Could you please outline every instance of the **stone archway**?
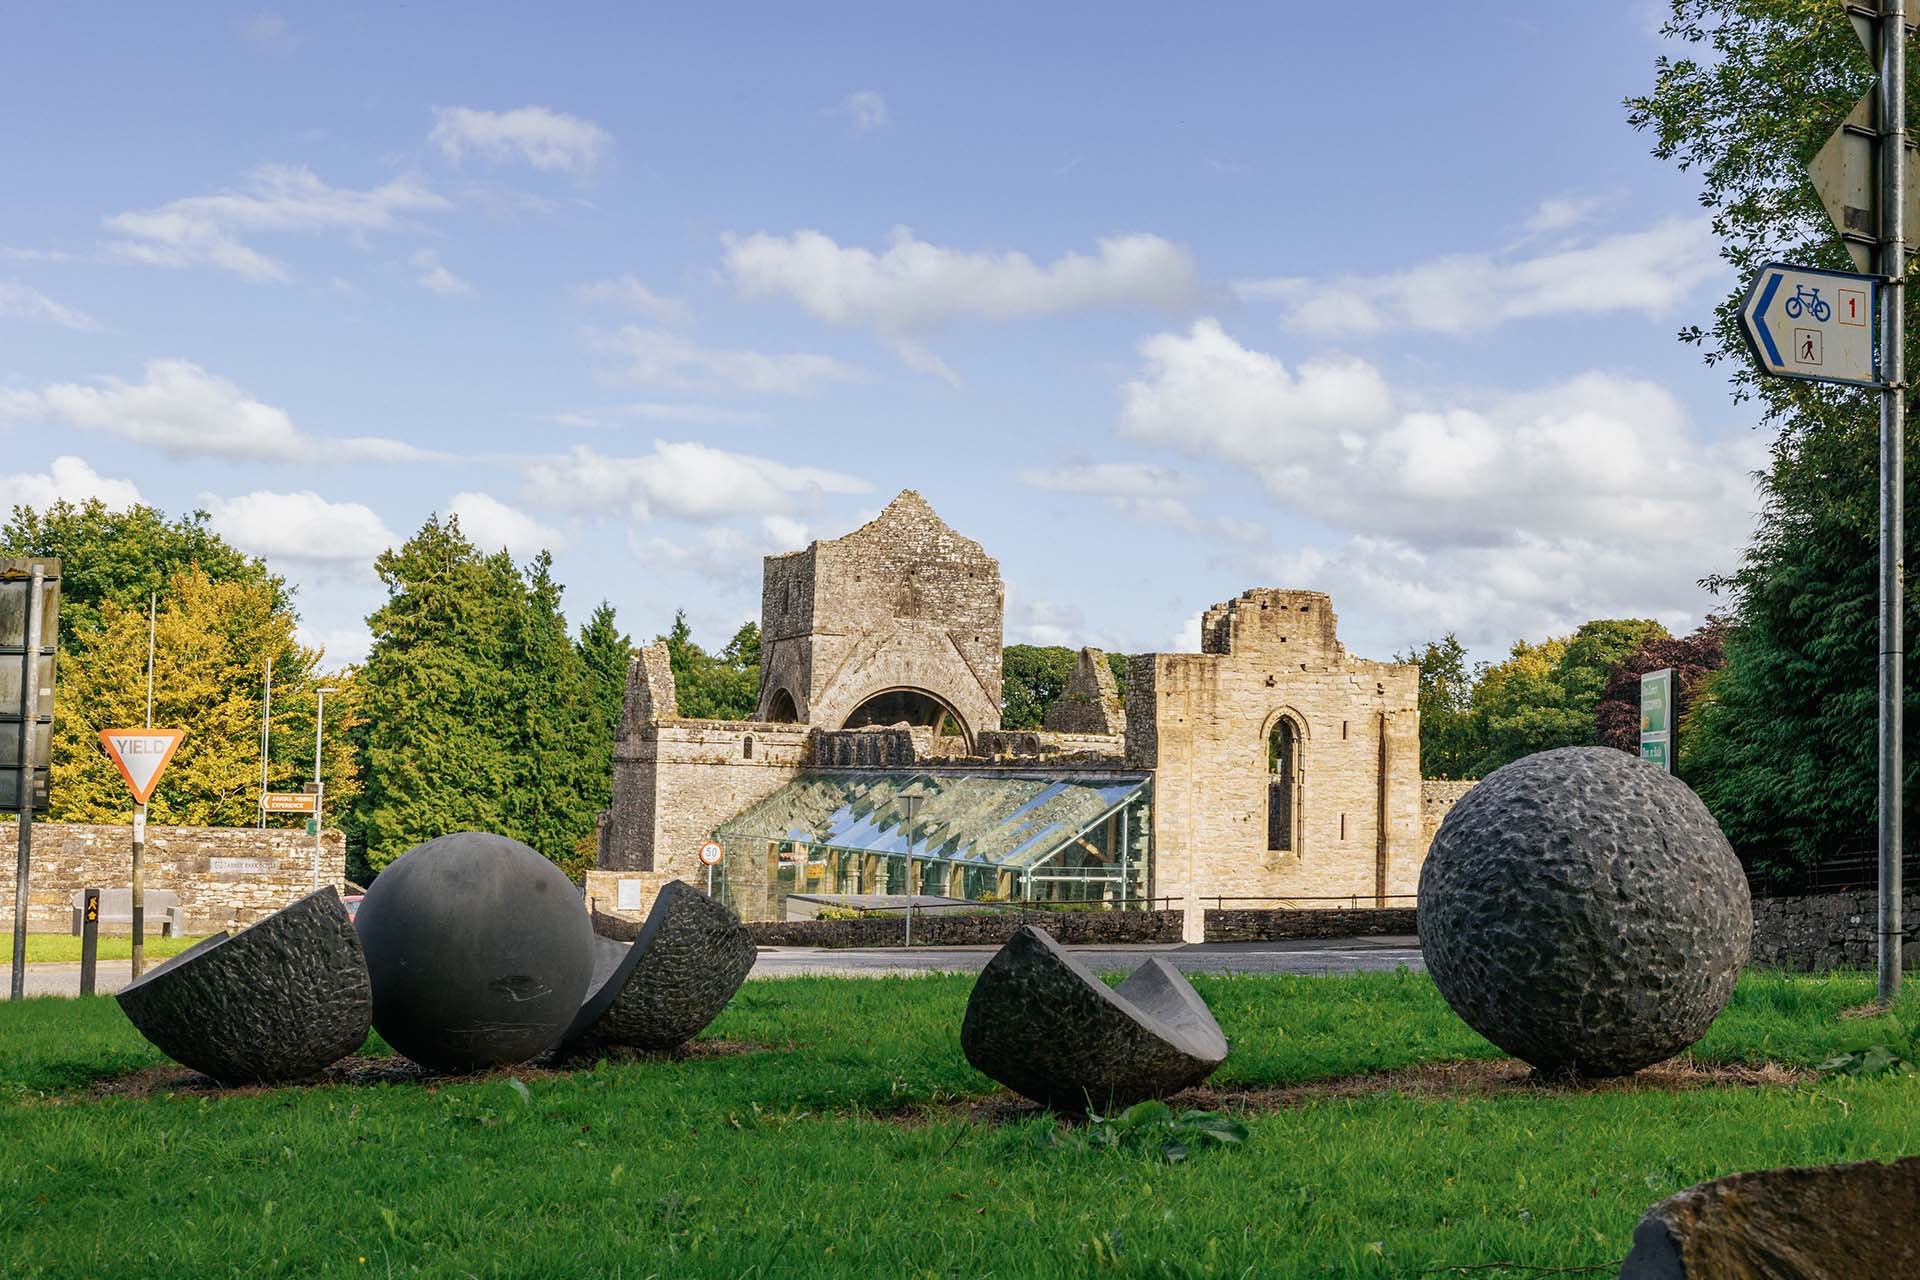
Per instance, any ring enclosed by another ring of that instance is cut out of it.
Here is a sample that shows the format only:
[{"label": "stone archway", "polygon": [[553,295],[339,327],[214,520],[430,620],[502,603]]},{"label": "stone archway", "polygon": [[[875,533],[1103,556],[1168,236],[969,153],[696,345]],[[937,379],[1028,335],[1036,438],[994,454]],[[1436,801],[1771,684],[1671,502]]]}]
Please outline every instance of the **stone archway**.
[{"label": "stone archway", "polygon": [[899,686],[874,691],[862,698],[848,715],[841,727],[851,729],[874,725],[883,726],[904,723],[914,726],[932,728],[936,736],[959,736],[971,752],[973,739],[971,730],[959,713],[944,699],[924,689],[908,686]]},{"label": "stone archway", "polygon": [[788,689],[781,687],[776,690],[769,702],[767,711],[763,718],[766,722],[779,723],[798,723],[799,717],[794,697]]}]

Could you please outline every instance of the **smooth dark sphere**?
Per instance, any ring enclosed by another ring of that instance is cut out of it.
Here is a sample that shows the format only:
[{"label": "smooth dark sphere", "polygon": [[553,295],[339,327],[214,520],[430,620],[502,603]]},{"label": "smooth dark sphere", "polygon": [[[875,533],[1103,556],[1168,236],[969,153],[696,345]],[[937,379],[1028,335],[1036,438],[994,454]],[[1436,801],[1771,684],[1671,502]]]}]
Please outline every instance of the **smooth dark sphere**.
[{"label": "smooth dark sphere", "polygon": [[554,1045],[577,1013],[592,973],[591,927],[578,890],[556,866],[520,842],[493,834],[466,832],[437,837],[403,854],[374,880],[355,918],[372,984],[372,1024],[392,1047],[418,1063],[441,1071],[464,1072],[529,1060]]},{"label": "smooth dark sphere", "polygon": [[1688,786],[1662,770],[1614,748],[1580,747],[1537,753],[1493,772],[1457,802],[1435,836],[1419,881],[1419,927],[1426,966],[1445,999],[1470,1026],[1504,1050],[1549,1074],[1610,1076],[1630,1073],[1679,1053],[1699,1039],[1728,1002],[1752,938],[1751,903],[1741,865],[1711,814]]}]

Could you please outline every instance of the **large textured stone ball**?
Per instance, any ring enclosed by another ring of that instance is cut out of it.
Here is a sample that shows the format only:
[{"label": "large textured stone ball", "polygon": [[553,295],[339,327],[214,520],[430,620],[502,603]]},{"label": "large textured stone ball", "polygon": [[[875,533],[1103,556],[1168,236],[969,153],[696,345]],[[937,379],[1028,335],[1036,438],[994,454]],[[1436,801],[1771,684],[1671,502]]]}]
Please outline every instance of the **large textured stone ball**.
[{"label": "large textured stone ball", "polygon": [[1672,1056],[1698,1040],[1725,1006],[1750,948],[1751,900],[1740,864],[1713,817],[1689,787],[1663,770],[1612,748],[1578,747],[1538,753],[1495,771],[1464,795],[1440,826],[1423,867],[1419,890],[1419,928],[1427,967],[1444,998],[1467,1023],[1499,1047],[1548,1074],[1624,1075]]},{"label": "large textured stone ball", "polygon": [[527,846],[499,835],[467,832],[441,836],[407,851],[375,879],[355,918],[372,984],[372,1025],[399,1053],[436,1070],[463,1072],[528,1060],[555,1044],[578,1011],[592,973],[591,926],[577,889],[557,867]]}]

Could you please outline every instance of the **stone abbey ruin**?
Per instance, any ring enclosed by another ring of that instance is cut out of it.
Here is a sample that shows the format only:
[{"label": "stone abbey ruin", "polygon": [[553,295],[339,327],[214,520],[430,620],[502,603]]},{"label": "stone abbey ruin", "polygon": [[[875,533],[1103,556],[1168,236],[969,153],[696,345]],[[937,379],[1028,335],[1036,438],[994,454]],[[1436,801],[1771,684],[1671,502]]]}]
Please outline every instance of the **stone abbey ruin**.
[{"label": "stone abbey ruin", "polygon": [[748,722],[680,718],[665,646],[647,647],[633,661],[614,753],[613,805],[604,818],[589,894],[606,910],[642,914],[666,881],[707,882],[699,851],[710,840],[723,846],[713,890],[745,920],[810,916],[822,906],[883,902],[912,894],[972,901],[1100,901],[1133,904],[1160,898],[1197,914],[1201,902],[1369,906],[1410,903],[1430,836],[1460,786],[1420,780],[1416,666],[1355,658],[1340,644],[1329,596],[1308,591],[1255,588],[1204,613],[1201,652],[1132,655],[1123,700],[1103,653],[1086,648],[1040,731],[1001,730],[1003,591],[998,562],[909,489],[854,533],[764,561],[759,718]]}]

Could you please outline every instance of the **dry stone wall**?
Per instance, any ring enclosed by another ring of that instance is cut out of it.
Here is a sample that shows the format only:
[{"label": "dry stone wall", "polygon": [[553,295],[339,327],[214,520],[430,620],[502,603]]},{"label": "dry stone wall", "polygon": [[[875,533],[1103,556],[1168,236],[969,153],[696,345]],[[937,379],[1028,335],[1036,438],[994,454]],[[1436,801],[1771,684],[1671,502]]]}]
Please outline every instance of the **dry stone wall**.
[{"label": "dry stone wall", "polygon": [[[311,892],[314,870],[314,840],[303,831],[286,829],[180,827],[149,825],[143,857],[144,887],[178,894],[190,934],[243,929]],[[131,886],[131,826],[34,822],[32,829],[32,858],[28,910],[29,932],[66,932],[70,926],[71,894],[88,887],[123,888]],[[345,890],[345,839],[339,829],[322,832],[319,883]],[[0,891],[0,921],[12,922],[15,878],[8,874]],[[0,847],[12,850],[17,839],[17,826],[0,823]]]},{"label": "dry stone wall", "polygon": [[[1873,970],[1877,965],[1877,894],[1864,892],[1754,899],[1752,905],[1754,921],[1750,964],[1759,967],[1800,971]],[[1920,895],[1905,895],[1903,902],[1904,941],[1903,968],[1920,968]]]}]

